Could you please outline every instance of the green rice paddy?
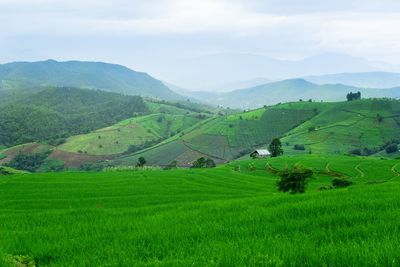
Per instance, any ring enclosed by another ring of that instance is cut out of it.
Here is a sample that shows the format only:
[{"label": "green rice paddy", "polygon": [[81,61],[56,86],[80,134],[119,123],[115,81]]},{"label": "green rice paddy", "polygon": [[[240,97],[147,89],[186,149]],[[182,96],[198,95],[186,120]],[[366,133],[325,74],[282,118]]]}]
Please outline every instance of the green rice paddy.
[{"label": "green rice paddy", "polygon": [[[344,156],[308,156],[288,156],[266,160],[247,160],[237,161],[211,169],[181,169],[166,171],[158,170],[88,173],[72,172],[0,176],[0,255],[4,266],[15,265],[24,259],[33,260],[37,266],[400,266],[398,247],[400,240],[400,161]],[[313,168],[316,173],[304,195],[292,195],[278,192],[275,185],[277,179],[274,170],[300,164]],[[355,183],[345,189],[318,190],[338,175]]]}]

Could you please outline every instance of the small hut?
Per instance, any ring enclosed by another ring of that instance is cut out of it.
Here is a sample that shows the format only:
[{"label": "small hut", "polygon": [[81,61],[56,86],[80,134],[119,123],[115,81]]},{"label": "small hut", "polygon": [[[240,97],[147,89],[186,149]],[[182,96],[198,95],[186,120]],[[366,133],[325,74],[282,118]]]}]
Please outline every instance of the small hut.
[{"label": "small hut", "polygon": [[258,149],[254,151],[250,154],[250,157],[255,158],[266,158],[270,156],[272,154],[268,151],[270,150],[264,149]]}]

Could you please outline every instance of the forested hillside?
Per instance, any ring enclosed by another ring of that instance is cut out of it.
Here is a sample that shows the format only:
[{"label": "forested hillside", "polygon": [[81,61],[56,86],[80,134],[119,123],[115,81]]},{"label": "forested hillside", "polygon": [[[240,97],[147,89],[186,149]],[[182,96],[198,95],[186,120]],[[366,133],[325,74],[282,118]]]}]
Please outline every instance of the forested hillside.
[{"label": "forested hillside", "polygon": [[142,113],[147,111],[146,105],[140,96],[127,96],[113,93],[91,90],[72,88],[47,88],[47,89],[0,107],[0,145],[10,146],[35,141],[47,142],[52,144],[61,142],[63,138],[73,135],[82,133],[86,133],[92,130],[104,127],[133,116],[134,113]]},{"label": "forested hillside", "polygon": [[147,96],[168,100],[185,99],[172,91],[160,81],[145,73],[137,72],[120,65],[97,62],[87,62],[77,61],[59,62],[52,60],[47,61],[33,62],[17,62],[0,65],[0,89],[11,89],[32,88],[44,86],[65,87],[72,87],[103,90],[118,93]]}]

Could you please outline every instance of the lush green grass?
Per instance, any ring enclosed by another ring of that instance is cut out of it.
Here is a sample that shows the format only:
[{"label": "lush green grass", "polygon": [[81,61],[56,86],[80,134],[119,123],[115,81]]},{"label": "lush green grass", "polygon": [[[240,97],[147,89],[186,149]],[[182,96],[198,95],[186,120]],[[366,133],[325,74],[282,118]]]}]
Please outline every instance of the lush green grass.
[{"label": "lush green grass", "polygon": [[[6,260],[15,255],[29,256],[40,266],[260,266],[399,266],[398,245],[400,238],[400,204],[398,197],[400,192],[399,161],[349,157],[332,157],[298,156],[266,160],[239,161],[213,169],[203,170],[189,170],[83,173],[36,174],[6,176],[0,178],[0,252]],[[291,195],[277,192],[275,186],[276,176],[268,168],[283,168],[298,162],[313,168],[318,172],[304,195]],[[353,181],[354,185],[348,188],[323,191],[317,189],[339,173]],[[252,171],[248,169],[249,162],[254,164],[256,169]],[[240,171],[232,170],[238,165],[242,166]]]}]

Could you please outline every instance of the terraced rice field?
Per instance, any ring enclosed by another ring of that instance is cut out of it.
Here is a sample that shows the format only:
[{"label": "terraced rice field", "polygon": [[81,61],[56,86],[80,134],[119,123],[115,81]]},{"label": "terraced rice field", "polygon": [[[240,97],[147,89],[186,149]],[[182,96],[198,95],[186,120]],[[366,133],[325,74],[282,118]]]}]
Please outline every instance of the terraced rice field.
[{"label": "terraced rice field", "polygon": [[[400,262],[398,247],[400,240],[400,176],[400,161],[340,156],[312,156],[289,156],[266,160],[249,160],[237,161],[212,169],[182,169],[166,171],[159,170],[87,173],[75,172],[0,176],[0,257],[5,265],[15,266],[23,260],[33,262],[39,266],[398,266]],[[304,195],[293,195],[277,192],[275,185],[277,178],[273,170],[299,164],[314,168],[316,173]],[[318,190],[323,185],[327,185],[337,175],[354,182],[353,186],[342,189]],[[255,168],[249,168],[250,162]]]}]

